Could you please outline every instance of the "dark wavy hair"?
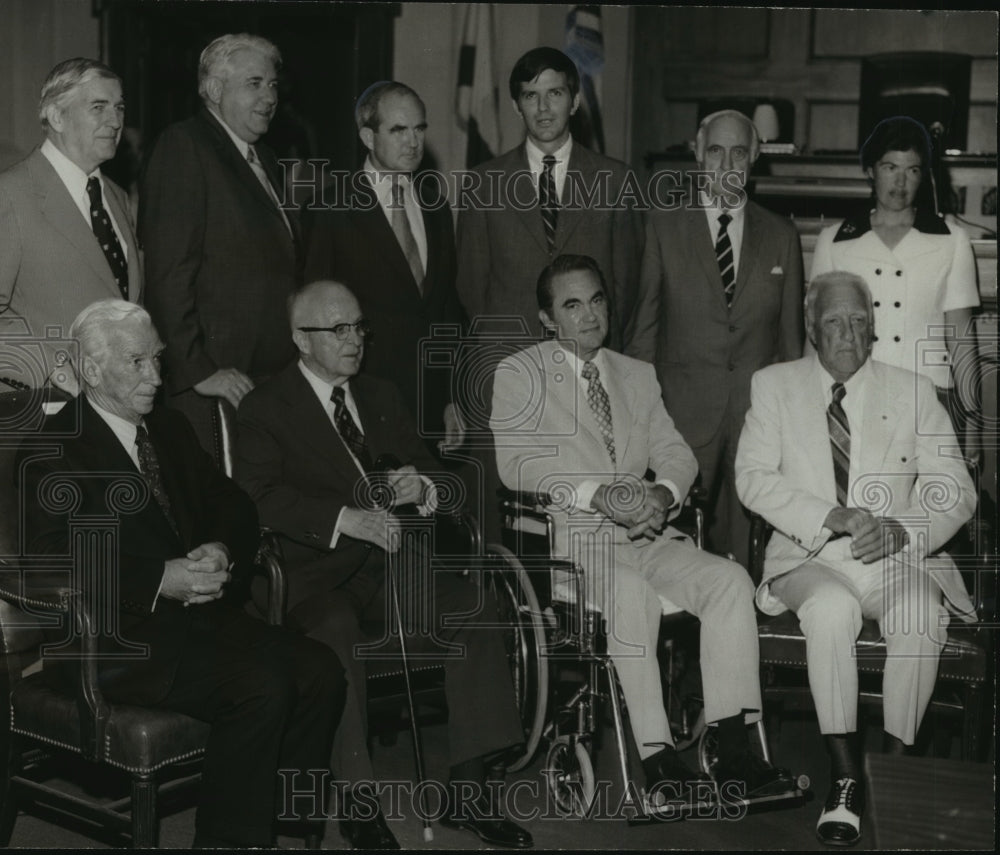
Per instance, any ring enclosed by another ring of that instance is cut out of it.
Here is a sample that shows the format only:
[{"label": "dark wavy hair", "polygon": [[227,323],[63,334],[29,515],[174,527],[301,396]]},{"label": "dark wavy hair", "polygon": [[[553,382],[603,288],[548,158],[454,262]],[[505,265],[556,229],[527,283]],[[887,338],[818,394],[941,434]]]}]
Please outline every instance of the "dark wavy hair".
[{"label": "dark wavy hair", "polygon": [[558,49],[543,46],[527,51],[513,66],[509,79],[509,90],[512,99],[516,102],[521,92],[521,84],[533,81],[544,71],[548,69],[565,74],[571,97],[575,97],[580,88],[579,73],[575,64],[568,56]]},{"label": "dark wavy hair", "polygon": [[537,281],[536,292],[536,298],[539,308],[550,314],[553,306],[554,298],[552,283],[556,276],[567,273],[581,271],[589,271],[597,276],[603,293],[607,293],[605,278],[596,260],[586,255],[564,254],[557,257],[547,266],[543,269]]}]

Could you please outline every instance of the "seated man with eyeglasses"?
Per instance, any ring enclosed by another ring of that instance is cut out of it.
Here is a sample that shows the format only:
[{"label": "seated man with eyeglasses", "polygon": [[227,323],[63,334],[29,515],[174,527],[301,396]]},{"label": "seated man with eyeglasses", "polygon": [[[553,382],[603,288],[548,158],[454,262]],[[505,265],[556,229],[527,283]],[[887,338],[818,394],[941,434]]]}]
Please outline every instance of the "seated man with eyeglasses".
[{"label": "seated man with eyeglasses", "polygon": [[[366,746],[366,658],[356,645],[375,642],[379,657],[398,652],[386,581],[388,551],[398,549],[400,518],[407,514],[431,514],[438,504],[435,483],[424,474],[436,469],[397,388],[387,381],[359,373],[371,331],[351,290],[336,281],[311,282],[289,300],[289,316],[300,359],[248,394],[240,405],[236,478],[257,503],[261,523],[280,533],[288,578],[286,625],[327,644],[340,654],[348,674],[348,702],[334,744],[332,766],[337,777],[348,785],[342,831],[355,848],[400,848],[378,807],[377,788]],[[442,823],[471,830],[489,844],[522,848],[532,845],[531,835],[508,820],[487,797],[485,778],[488,762],[524,740],[500,631],[481,626],[496,621],[496,602],[471,581],[442,572],[422,573],[402,560],[400,592],[409,656],[444,663],[452,776]],[[391,467],[376,465],[390,457],[395,458]]]}]

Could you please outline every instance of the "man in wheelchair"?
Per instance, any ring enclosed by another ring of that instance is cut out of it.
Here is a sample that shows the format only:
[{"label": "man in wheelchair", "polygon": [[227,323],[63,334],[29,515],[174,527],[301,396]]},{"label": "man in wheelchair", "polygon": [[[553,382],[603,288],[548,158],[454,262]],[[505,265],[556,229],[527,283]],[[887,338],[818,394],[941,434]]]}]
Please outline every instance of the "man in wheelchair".
[{"label": "man in wheelchair", "polygon": [[623,692],[649,792],[678,793],[702,779],[677,754],[664,705],[656,653],[661,614],[660,594],[700,619],[705,721],[717,724],[719,752],[715,781],[750,797],[788,788],[786,776],[751,751],[746,724],[761,717],[757,636],[750,578],[740,565],[700,550],[666,522],[676,516],[697,473],[695,458],[667,414],[652,366],[602,347],[608,328],[608,305],[603,274],[592,257],[563,254],[539,275],[537,293],[540,320],[553,339],[526,348],[501,362],[495,376],[491,428],[495,436],[499,473],[507,488],[549,494],[556,526],[557,557],[578,563],[586,572],[590,596],[607,621],[607,643]]},{"label": "man in wheelchair", "polygon": [[[289,300],[290,323],[300,359],[248,394],[240,406],[236,478],[257,503],[262,524],[280,533],[288,584],[286,624],[328,645],[338,653],[348,672],[348,699],[335,740],[332,765],[337,777],[350,785],[342,829],[354,847],[368,849],[400,848],[377,805],[377,788],[367,748],[366,659],[355,646],[375,642],[378,656],[396,655],[387,589],[389,552],[396,550],[401,516],[433,513],[439,500],[434,482],[423,474],[438,468],[418,434],[412,417],[393,383],[359,373],[371,330],[353,293],[344,284],[319,280],[305,286]],[[471,625],[496,617],[495,600],[469,580],[436,570],[427,577],[409,565],[400,571],[400,600],[413,606],[415,627],[406,622],[408,654],[444,664],[452,785],[442,823],[472,831],[489,844],[522,848],[533,845],[530,835],[487,803],[486,768],[490,761],[524,740],[500,631]],[[391,456],[398,459],[389,467],[376,463]]]},{"label": "man in wheelchair", "polygon": [[809,684],[831,760],[831,788],[816,831],[821,842],[832,845],[851,845],[858,842],[864,801],[860,743],[857,731],[858,671],[854,647],[865,617],[877,619],[886,641],[883,704],[886,748],[895,753],[912,744],[934,688],[947,624],[946,606],[967,622],[975,621],[975,610],[954,562],[943,554],[930,559],[973,514],[976,496],[949,419],[930,382],[916,374],[869,359],[875,331],[872,298],[866,282],[854,273],[832,272],[814,278],[805,297],[806,330],[816,352],[794,362],[773,365],[753,375],[750,404],[736,459],[736,484],[742,503],[774,526],[756,599],[764,612],[775,615],[791,608],[797,615],[805,638]]}]

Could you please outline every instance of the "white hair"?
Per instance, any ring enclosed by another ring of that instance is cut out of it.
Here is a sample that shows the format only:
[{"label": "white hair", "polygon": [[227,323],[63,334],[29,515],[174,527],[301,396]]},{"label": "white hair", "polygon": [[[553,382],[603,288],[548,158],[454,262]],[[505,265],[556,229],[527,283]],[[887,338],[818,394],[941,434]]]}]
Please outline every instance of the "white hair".
[{"label": "white hair", "polygon": [[77,57],[60,62],[50,71],[42,85],[39,102],[39,119],[43,128],[49,129],[48,111],[51,107],[61,112],[78,88],[94,78],[115,80],[121,85],[121,78],[105,64],[89,58]]},{"label": "white hair", "polygon": [[279,49],[266,38],[246,33],[223,35],[212,41],[201,53],[198,70],[198,91],[203,100],[207,99],[207,80],[212,77],[218,77],[223,79],[227,76],[232,58],[237,52],[248,49],[262,53],[271,61],[276,70],[280,68],[282,60]]},{"label": "white hair", "polygon": [[735,119],[742,122],[748,127],[751,137],[750,157],[751,163],[757,159],[760,149],[760,138],[757,128],[751,119],[740,111],[732,109],[726,109],[709,114],[702,119],[697,130],[695,144],[695,156],[699,163],[703,163],[705,142],[709,127],[715,120],[726,117]]},{"label": "white hair", "polygon": [[845,271],[830,271],[817,276],[809,282],[804,299],[804,315],[807,328],[811,325],[814,320],[815,306],[820,296],[831,286],[839,284],[845,284],[853,287],[864,297],[870,321],[874,316],[872,295],[869,287],[865,279],[856,274]]},{"label": "white hair", "polygon": [[137,304],[116,298],[108,298],[91,303],[80,312],[74,320],[69,331],[69,338],[78,342],[81,357],[88,356],[103,365],[108,355],[110,334],[116,326],[127,319],[134,318],[153,324],[151,318],[147,311]]}]

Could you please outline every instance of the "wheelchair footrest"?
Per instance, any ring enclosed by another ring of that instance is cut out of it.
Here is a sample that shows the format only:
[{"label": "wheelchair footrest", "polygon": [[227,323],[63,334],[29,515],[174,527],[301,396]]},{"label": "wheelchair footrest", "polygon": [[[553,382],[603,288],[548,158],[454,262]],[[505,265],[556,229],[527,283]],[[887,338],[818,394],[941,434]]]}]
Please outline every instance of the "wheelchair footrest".
[{"label": "wheelchair footrest", "polygon": [[747,797],[735,789],[720,788],[714,781],[708,780],[699,785],[684,788],[675,792],[662,789],[653,794],[642,791],[642,803],[637,808],[637,816],[628,820],[628,825],[676,821],[687,819],[738,819],[750,812],[798,806],[805,802],[810,782],[804,774],[794,778],[789,775],[778,782],[765,793]]}]

